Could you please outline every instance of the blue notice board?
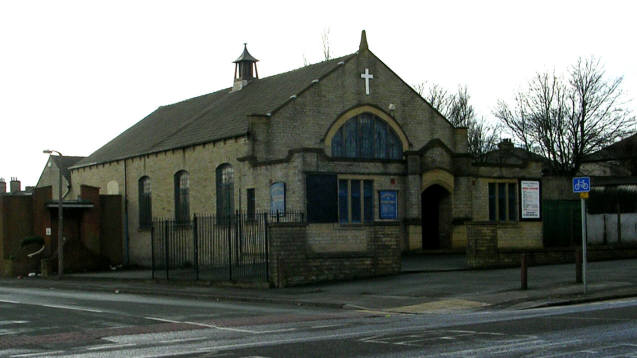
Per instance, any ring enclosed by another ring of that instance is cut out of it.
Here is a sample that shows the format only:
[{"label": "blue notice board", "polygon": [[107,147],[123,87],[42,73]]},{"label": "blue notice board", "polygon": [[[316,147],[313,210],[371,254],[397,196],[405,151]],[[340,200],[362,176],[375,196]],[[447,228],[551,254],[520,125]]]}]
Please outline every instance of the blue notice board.
[{"label": "blue notice board", "polygon": [[285,202],[286,198],[285,187],[285,182],[275,182],[270,187],[270,193],[271,205],[270,209],[271,213],[275,213],[284,214],[285,212]]},{"label": "blue notice board", "polygon": [[576,193],[589,192],[590,190],[590,177],[574,177],[573,180],[573,192]]},{"label": "blue notice board", "polygon": [[379,215],[380,219],[397,219],[397,191],[389,190],[379,191],[379,208],[380,212]]}]

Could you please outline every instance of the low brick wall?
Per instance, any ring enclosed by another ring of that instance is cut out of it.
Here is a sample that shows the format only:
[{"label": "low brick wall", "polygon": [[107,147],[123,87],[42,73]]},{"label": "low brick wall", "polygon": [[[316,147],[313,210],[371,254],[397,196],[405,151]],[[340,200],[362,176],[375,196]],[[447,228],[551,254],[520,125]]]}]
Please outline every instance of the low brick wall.
[{"label": "low brick wall", "polygon": [[[509,248],[498,248],[498,236],[497,224],[483,222],[467,224],[467,230],[468,242],[466,254],[467,266],[473,268],[519,267],[522,254],[527,254],[529,266],[540,265],[570,263],[575,263],[575,247],[541,249]],[[637,245],[633,244],[626,245],[592,246],[587,247],[587,261],[596,261],[631,258],[637,258]]]},{"label": "low brick wall", "polygon": [[[324,224],[313,225],[309,224],[281,223],[270,225],[269,232],[270,282],[276,287],[283,287],[307,284],[322,281],[343,280],[400,273],[401,267],[400,244],[400,225],[396,223],[358,226],[336,226],[327,231]],[[347,240],[351,237],[354,243],[341,242],[339,246],[348,249],[344,251],[335,251],[330,248],[322,248],[317,242],[328,243],[336,238],[340,240]],[[325,239],[319,239],[319,235],[324,235]]]}]

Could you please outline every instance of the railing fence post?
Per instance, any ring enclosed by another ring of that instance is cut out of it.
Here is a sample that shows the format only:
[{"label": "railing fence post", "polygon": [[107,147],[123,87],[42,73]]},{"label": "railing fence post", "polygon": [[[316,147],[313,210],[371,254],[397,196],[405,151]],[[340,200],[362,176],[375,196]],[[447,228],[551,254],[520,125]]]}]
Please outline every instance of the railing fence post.
[{"label": "railing fence post", "polygon": [[194,251],[193,253],[194,257],[193,257],[195,273],[195,280],[199,280],[199,264],[198,243],[198,224],[197,215],[194,215],[193,220],[193,247]]},{"label": "railing fence post", "polygon": [[156,221],[153,221],[151,228],[151,277],[154,281],[155,277],[155,225]]}]

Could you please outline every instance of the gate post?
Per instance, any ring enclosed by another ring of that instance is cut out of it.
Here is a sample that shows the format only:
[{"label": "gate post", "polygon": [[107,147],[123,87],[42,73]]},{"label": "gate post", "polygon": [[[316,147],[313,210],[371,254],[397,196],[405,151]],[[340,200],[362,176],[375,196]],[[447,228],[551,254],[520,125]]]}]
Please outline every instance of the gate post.
[{"label": "gate post", "polygon": [[194,251],[193,253],[194,257],[193,257],[195,273],[195,280],[199,280],[199,270],[198,249],[198,223],[196,213],[193,218],[193,247]]},{"label": "gate post", "polygon": [[230,214],[226,215],[226,225],[225,225],[227,233],[228,249],[228,257],[229,281],[232,281],[232,231],[231,224],[232,216],[233,215]]}]

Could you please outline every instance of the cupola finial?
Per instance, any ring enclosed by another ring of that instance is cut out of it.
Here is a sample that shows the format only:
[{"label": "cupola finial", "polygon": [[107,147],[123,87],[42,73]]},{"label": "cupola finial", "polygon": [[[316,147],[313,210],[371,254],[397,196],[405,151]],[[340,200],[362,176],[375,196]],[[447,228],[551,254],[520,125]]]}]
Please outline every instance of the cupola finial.
[{"label": "cupola finial", "polygon": [[241,55],[234,61],[235,65],[235,71],[233,89],[232,91],[237,91],[243,88],[250,81],[254,79],[258,79],[258,73],[257,69],[256,64],[259,60],[255,58],[248,52],[247,47],[247,43],[244,43],[244,49]]}]

